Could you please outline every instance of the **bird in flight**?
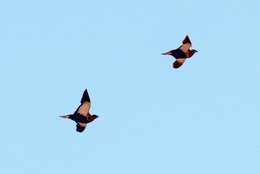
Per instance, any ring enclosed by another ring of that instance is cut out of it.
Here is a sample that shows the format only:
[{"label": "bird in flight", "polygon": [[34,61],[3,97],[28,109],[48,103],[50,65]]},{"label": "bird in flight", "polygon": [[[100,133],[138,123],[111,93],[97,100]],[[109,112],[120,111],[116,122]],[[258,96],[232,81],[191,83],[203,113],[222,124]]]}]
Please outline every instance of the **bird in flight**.
[{"label": "bird in flight", "polygon": [[81,103],[80,105],[73,114],[66,115],[64,116],[59,116],[65,119],[69,119],[74,121],[75,123],[76,121],[76,131],[79,132],[83,132],[87,126],[87,124],[95,120],[99,116],[90,114],[89,110],[90,110],[91,103],[87,89],[86,89],[83,94],[82,98],[81,99]]},{"label": "bird in flight", "polygon": [[173,68],[177,69],[178,68],[183,65],[183,64],[187,58],[192,58],[190,57],[194,56],[192,55],[198,51],[194,49],[191,49],[192,44],[188,36],[189,35],[187,35],[182,42],[182,45],[178,48],[167,52],[162,54],[163,55],[170,55],[174,57],[175,57],[176,61],[174,62],[173,63]]}]

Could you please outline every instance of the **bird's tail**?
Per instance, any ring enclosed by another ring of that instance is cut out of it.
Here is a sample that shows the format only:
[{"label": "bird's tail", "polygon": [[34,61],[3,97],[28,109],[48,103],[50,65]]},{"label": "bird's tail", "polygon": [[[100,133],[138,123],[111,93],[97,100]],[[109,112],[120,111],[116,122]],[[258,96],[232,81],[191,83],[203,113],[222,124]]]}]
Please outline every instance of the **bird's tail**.
[{"label": "bird's tail", "polygon": [[171,51],[167,51],[169,52],[162,53],[162,55],[170,55],[171,53]]},{"label": "bird's tail", "polygon": [[71,116],[73,115],[65,115],[63,116],[58,116],[65,119],[71,119]]}]

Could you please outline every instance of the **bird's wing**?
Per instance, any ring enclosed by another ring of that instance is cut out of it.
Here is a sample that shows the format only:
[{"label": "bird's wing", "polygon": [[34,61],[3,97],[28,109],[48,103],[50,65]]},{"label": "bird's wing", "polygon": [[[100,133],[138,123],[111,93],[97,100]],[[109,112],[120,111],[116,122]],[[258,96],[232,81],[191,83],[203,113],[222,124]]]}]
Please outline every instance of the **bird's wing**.
[{"label": "bird's wing", "polygon": [[87,101],[83,103],[82,103],[78,109],[77,112],[78,113],[86,117],[87,117],[88,114],[90,109],[91,103]]},{"label": "bird's wing", "polygon": [[77,123],[76,127],[76,131],[79,132],[83,132],[87,126],[87,124],[85,123]]},{"label": "bird's wing", "polygon": [[90,101],[89,95],[87,89],[86,89],[83,94],[81,100],[81,104],[76,110],[74,113],[75,114],[79,113],[80,114],[84,116],[88,116],[87,115],[90,109],[91,104]]},{"label": "bird's wing", "polygon": [[189,35],[187,35],[182,42],[184,44],[188,43],[191,44],[192,44],[188,36]]},{"label": "bird's wing", "polygon": [[86,88],[82,96],[81,100],[81,104],[87,101],[87,102],[91,102],[90,99],[87,89]]},{"label": "bird's wing", "polygon": [[181,66],[182,66],[182,65],[185,61],[185,59],[176,59],[176,60],[173,64],[173,68],[177,69],[178,68]]},{"label": "bird's wing", "polygon": [[82,96],[81,100],[81,104],[77,110],[76,112],[87,117],[87,115],[89,112],[91,104],[90,98],[88,92],[86,88]]},{"label": "bird's wing", "polygon": [[188,36],[186,36],[182,42],[183,43],[180,48],[184,53],[187,53],[190,48],[192,45],[192,44]]}]

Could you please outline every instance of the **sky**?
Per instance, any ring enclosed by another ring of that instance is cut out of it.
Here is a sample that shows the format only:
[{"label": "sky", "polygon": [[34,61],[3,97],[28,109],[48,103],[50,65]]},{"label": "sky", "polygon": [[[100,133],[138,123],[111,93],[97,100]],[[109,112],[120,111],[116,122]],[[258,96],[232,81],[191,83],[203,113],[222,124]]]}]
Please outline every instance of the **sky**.
[{"label": "sky", "polygon": [[[0,1],[0,103],[1,107],[0,146],[0,173],[9,174],[52,174],[56,173],[69,174],[73,173],[112,174],[156,174],[160,173],[169,174],[229,174],[260,173],[260,145],[259,132],[260,112],[259,108],[260,88],[260,58],[258,54],[260,35],[259,10],[260,2],[256,0],[221,0],[215,1],[193,0],[142,0],[121,1],[117,0],[104,1],[64,0],[23,0]],[[77,133],[73,122],[61,119],[57,116],[74,112],[79,104],[81,96],[86,87],[89,92],[92,103],[91,113],[98,114],[99,118],[90,124],[84,134]],[[189,35],[195,49],[199,51],[178,70],[172,68],[173,58],[160,53],[179,47],[185,35]]]}]

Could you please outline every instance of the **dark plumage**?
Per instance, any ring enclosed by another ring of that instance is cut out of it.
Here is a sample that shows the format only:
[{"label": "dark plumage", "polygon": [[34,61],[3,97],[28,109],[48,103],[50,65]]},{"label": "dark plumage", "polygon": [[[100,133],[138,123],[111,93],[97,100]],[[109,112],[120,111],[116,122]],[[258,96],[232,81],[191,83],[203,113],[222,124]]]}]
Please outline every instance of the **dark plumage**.
[{"label": "dark plumage", "polygon": [[190,58],[194,55],[193,54],[197,52],[198,51],[194,49],[190,49],[192,45],[192,44],[188,36],[186,36],[182,42],[182,45],[178,48],[174,50],[169,51],[165,53],[162,54],[165,55],[170,55],[176,58],[176,60],[173,64],[173,68],[179,68],[185,61],[185,59]]},{"label": "dark plumage", "polygon": [[95,120],[95,119],[99,116],[90,114],[89,110],[90,110],[91,103],[87,89],[86,89],[83,94],[82,98],[81,99],[81,104],[76,110],[73,114],[66,115],[64,116],[59,116],[66,119],[70,119],[76,122],[76,131],[81,132],[83,132],[85,129],[88,123],[89,123]]}]

